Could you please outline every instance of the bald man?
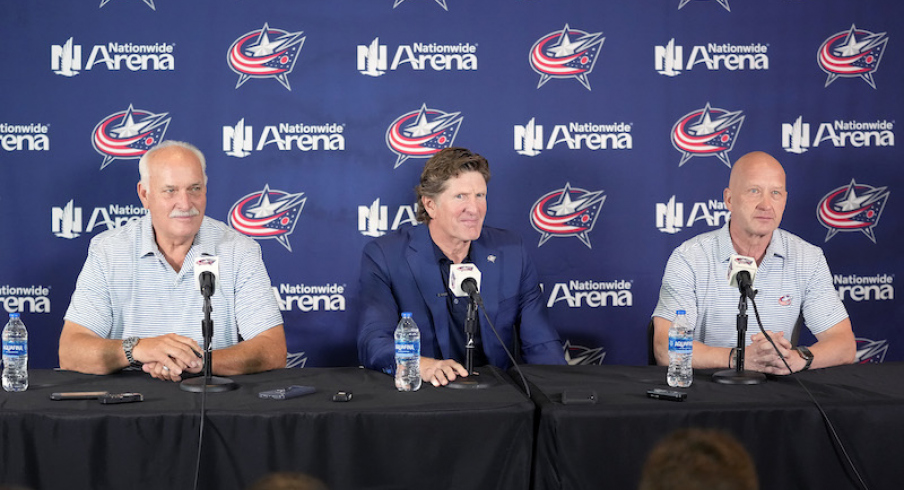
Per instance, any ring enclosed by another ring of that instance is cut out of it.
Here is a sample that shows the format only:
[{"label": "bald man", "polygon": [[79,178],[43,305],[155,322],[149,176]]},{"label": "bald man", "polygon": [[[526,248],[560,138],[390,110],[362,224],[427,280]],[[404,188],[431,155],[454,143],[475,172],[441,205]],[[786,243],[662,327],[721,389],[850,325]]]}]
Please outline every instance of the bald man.
[{"label": "bald man", "polygon": [[205,254],[219,257],[219,282],[211,298],[213,327],[211,373],[229,376],[286,367],[286,343],[282,318],[257,243],[216,220],[205,216],[207,181],[205,156],[194,146],[184,142],[164,141],[146,153],[139,162],[138,196],[148,213],[142,218],[94,237],[64,320],[59,345],[60,368],[92,374],[108,374],[130,367],[142,369],[155,378],[177,382],[186,374],[198,374],[203,367],[201,326],[203,299],[194,281],[194,261]]},{"label": "bald man", "polygon": [[[731,213],[730,221],[721,229],[696,236],[675,249],[666,266],[657,306],[653,313],[654,333],[654,351],[658,365],[668,365],[668,328],[678,309],[686,310],[689,323],[695,326],[693,366],[697,368],[736,368],[733,348],[737,346],[738,289],[728,285],[727,272],[731,255],[738,254],[754,258],[758,267],[754,285],[758,292],[755,298],[763,325],[794,372],[851,363],[856,355],[855,339],[847,312],[833,286],[830,270],[821,249],[779,228],[788,197],[785,173],[780,163],[766,152],[753,152],[740,157],[732,168],[728,186],[723,193],[724,203]],[[751,313],[751,322],[747,330],[745,369],[772,374],[790,374],[781,359],[759,330]],[[800,314],[818,342],[810,346],[791,347],[790,339],[795,324]]]}]

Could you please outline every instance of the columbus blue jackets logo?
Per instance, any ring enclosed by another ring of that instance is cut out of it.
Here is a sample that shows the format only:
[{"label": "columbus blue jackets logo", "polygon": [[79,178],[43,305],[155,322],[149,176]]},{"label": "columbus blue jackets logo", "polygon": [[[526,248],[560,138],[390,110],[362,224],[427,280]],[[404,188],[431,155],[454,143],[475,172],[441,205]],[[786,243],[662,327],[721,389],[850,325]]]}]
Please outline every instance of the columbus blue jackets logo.
[{"label": "columbus blue jackets logo", "polygon": [[[154,0],[141,0],[147,5],[151,8],[151,9],[156,11],[156,6],[155,8]],[[99,8],[103,8],[106,4],[110,2],[112,0],[101,0],[101,2]]]},{"label": "columbus blue jackets logo", "polygon": [[566,183],[566,187],[548,193],[535,202],[531,210],[530,216],[531,224],[541,235],[538,247],[543,245],[550,237],[576,237],[589,248],[592,248],[588,234],[593,229],[599,212],[607,196],[602,195],[602,191],[589,192],[583,189],[569,187],[571,183]]},{"label": "columbus blue jackets logo", "polygon": [[570,365],[601,365],[606,355],[606,351],[601,347],[593,348],[574,344],[569,340],[564,341],[564,350],[566,362]]},{"label": "columbus blue jackets logo", "polygon": [[[714,0],[726,10],[730,12],[730,8],[728,0]],[[683,8],[686,4],[690,2],[690,0],[680,0],[680,2],[678,8],[679,10]],[[707,1],[709,0],[705,0],[703,1]]]},{"label": "columbus blue jackets logo", "polygon": [[302,36],[302,32],[289,32],[284,30],[271,28],[265,23],[262,29],[251,31],[238,38],[230,47],[227,58],[230,68],[239,75],[236,89],[252,78],[259,79],[274,78],[287,89],[291,90],[287,77],[293,70],[300,51],[306,38]]},{"label": "columbus blue jackets logo", "polygon": [[672,129],[671,136],[673,146],[683,154],[679,166],[683,166],[690,158],[715,156],[730,168],[731,164],[727,153],[731,151],[745,118],[742,111],[729,112],[725,109],[712,108],[708,102],[704,108],[690,112],[678,120]]},{"label": "columbus blue jackets logo", "polygon": [[858,337],[856,340],[856,351],[855,362],[859,364],[876,363],[883,363],[888,349],[888,340],[874,340]]},{"label": "columbus blue jackets logo", "polygon": [[288,250],[292,251],[288,238],[294,231],[299,216],[306,202],[307,197],[303,197],[303,193],[292,194],[282,191],[269,189],[269,184],[262,191],[248,194],[235,203],[229,213],[228,219],[229,225],[241,233],[256,239],[275,239]]},{"label": "columbus blue jackets logo", "polygon": [[853,25],[849,30],[839,32],[828,38],[820,47],[818,53],[818,63],[821,69],[829,75],[824,86],[827,87],[838,78],[861,78],[872,87],[876,88],[873,73],[877,70],[888,41],[886,33],[875,33],[857,28]]},{"label": "columbus blue jackets logo", "polygon": [[[448,11],[448,8],[446,2],[448,0],[435,0],[437,4],[445,10]],[[399,5],[405,1],[406,0],[395,0],[393,5],[393,9],[394,9]]]},{"label": "columbus blue jackets logo", "polygon": [[573,78],[577,80],[587,89],[591,89],[587,76],[591,73],[597,60],[597,56],[605,38],[601,36],[603,32],[591,33],[571,28],[566,24],[563,30],[551,32],[538,40],[531,49],[529,60],[534,71],[540,74],[540,78],[537,88],[541,88],[550,78],[561,79]]},{"label": "columbus blue jackets logo", "polygon": [[441,150],[451,146],[457,134],[463,119],[459,112],[448,113],[435,109],[428,109],[424,103],[421,109],[407,113],[396,119],[389,127],[386,134],[386,142],[388,146],[398,157],[394,168],[398,168],[407,158],[428,158]]},{"label": "columbus blue jackets logo", "polygon": [[154,113],[145,110],[135,109],[130,105],[126,110],[109,115],[98,123],[92,132],[92,143],[96,151],[104,156],[101,169],[118,159],[138,159],[148,151],[163,140],[169,123],[171,119],[167,113]]},{"label": "columbus blue jackets logo", "polygon": [[873,229],[877,226],[887,200],[890,194],[886,187],[876,187],[856,183],[853,179],[850,184],[836,189],[827,194],[820,202],[817,209],[817,215],[819,220],[828,230],[825,242],[840,232],[861,232],[876,244],[876,239]]}]

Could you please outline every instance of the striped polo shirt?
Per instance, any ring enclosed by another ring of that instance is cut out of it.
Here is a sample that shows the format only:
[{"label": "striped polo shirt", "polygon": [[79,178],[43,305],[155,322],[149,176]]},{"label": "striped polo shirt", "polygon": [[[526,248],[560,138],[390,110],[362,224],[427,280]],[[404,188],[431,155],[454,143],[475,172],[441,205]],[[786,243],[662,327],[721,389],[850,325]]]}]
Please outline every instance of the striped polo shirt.
[{"label": "striped polo shirt", "polygon": [[[731,255],[735,253],[727,222],[721,229],[699,235],[685,242],[674,250],[668,261],[663,278],[659,299],[653,315],[672,321],[678,309],[686,310],[689,323],[695,326],[694,339],[715,347],[732,347],[737,345],[737,318],[740,296],[738,288],[729,286],[727,272]],[[788,340],[799,315],[802,311],[806,325],[813,334],[824,332],[849,316],[833,286],[830,270],[821,249],[784,230],[776,229],[754,279],[755,299],[765,331],[782,331]],[[752,303],[748,300],[747,344],[752,335],[759,332]]]},{"label": "striped polo shirt", "polygon": [[213,327],[212,347],[216,349],[235,345],[241,338],[249,339],[283,322],[274,291],[263,262],[259,245],[252,239],[240,234],[220,221],[205,217],[179,272],[170,266],[156,245],[150,214],[116,229],[109,230],[94,237],[89,246],[87,259],[79,276],[65,319],[85,327],[104,338],[151,337],[174,333],[191,338],[204,348],[201,324],[203,317],[203,298],[194,279],[194,260],[202,254],[217,255],[219,266],[218,282],[211,300]]}]

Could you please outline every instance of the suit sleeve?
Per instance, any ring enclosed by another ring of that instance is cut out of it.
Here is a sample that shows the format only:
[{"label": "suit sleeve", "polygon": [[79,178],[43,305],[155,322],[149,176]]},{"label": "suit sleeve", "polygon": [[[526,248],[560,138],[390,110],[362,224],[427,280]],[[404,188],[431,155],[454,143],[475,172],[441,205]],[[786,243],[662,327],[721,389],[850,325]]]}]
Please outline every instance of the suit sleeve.
[{"label": "suit sleeve", "polygon": [[548,314],[539,285],[538,274],[525,248],[521,242],[522,266],[520,282],[520,332],[522,356],[528,364],[566,364],[561,339],[549,320]]},{"label": "suit sleeve", "polygon": [[383,250],[373,241],[364,246],[359,284],[360,288],[361,306],[357,341],[359,360],[366,368],[377,370],[392,374],[395,369],[393,335],[400,313],[391,288],[391,279]]}]

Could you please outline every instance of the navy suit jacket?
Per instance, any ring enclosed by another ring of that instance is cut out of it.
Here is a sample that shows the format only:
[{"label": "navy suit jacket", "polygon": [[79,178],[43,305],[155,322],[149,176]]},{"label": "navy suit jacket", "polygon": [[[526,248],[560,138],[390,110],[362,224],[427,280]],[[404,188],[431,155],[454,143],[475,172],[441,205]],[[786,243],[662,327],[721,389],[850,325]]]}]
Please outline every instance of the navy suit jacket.
[{"label": "navy suit jacket", "polygon": [[[358,338],[359,359],[365,367],[390,373],[395,371],[394,344],[393,334],[402,312],[410,311],[421,332],[421,356],[447,360],[451,352],[449,330],[451,326],[446,296],[446,279],[441,278],[432,240],[426,224],[400,229],[370,242],[364,247],[360,280],[361,308]],[[506,346],[511,352],[516,326],[520,326],[521,354],[525,362],[536,364],[565,364],[563,348],[558,335],[550,323],[539,286],[537,273],[518,235],[512,232],[484,226],[479,239],[471,242],[470,257],[482,274],[480,290],[486,312]],[[481,336],[484,352],[490,364],[506,369],[512,364],[484,317],[479,315]]]}]

